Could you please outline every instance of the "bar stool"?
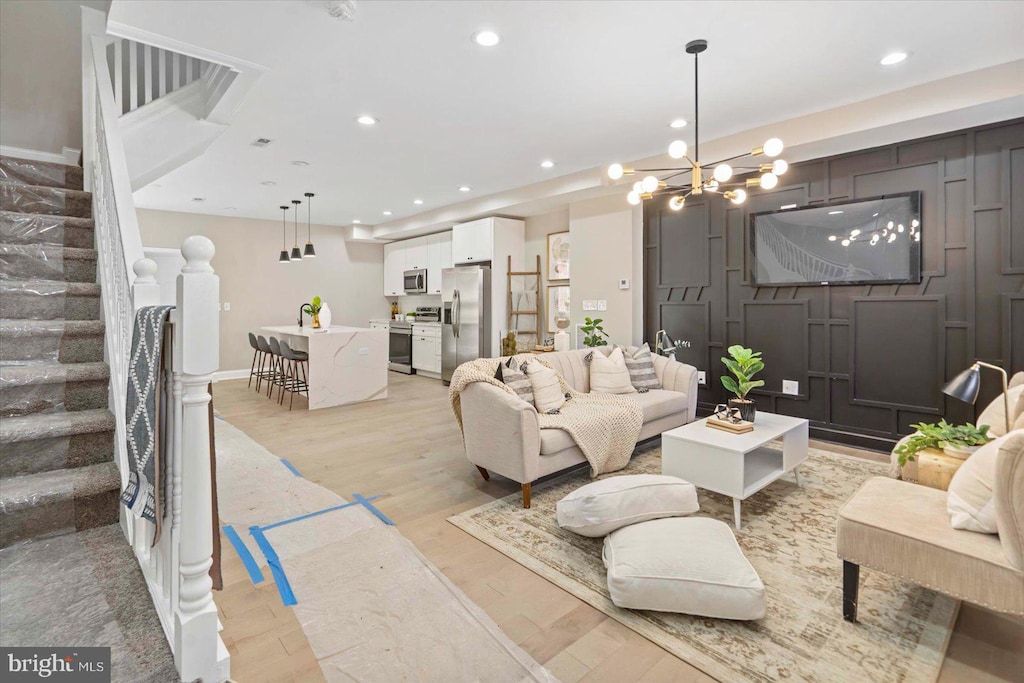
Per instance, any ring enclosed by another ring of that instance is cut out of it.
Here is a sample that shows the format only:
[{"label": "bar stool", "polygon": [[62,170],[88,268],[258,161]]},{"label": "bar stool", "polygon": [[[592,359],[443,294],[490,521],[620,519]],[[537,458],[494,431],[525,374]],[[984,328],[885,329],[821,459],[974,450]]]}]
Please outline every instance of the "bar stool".
[{"label": "bar stool", "polygon": [[256,391],[259,392],[263,381],[269,381],[273,374],[273,358],[271,348],[266,338],[261,335],[257,336],[257,346],[261,355],[259,362],[259,368],[257,374],[257,382]]},{"label": "bar stool", "polygon": [[[259,373],[262,369],[262,352],[259,347],[256,335],[250,332],[248,335],[248,339],[251,347],[253,348],[254,352],[250,375],[249,376],[249,387],[252,388],[252,381],[254,376],[257,377],[257,388],[259,385]],[[256,369],[258,364],[261,366],[259,371]]]},{"label": "bar stool", "polygon": [[[283,391],[290,393],[289,410],[292,410],[295,393],[304,393],[308,401],[309,395],[308,390],[307,371],[308,353],[291,349],[283,339],[280,343],[282,359],[286,365],[285,380],[282,386],[283,390],[279,397],[279,404],[283,405]],[[301,369],[301,378],[298,376]]]},{"label": "bar stool", "polygon": [[269,345],[271,353],[272,369],[272,373],[268,381],[268,398],[272,398],[272,393],[275,386],[282,391],[286,380],[284,369],[284,363],[279,340],[275,337],[269,337]]}]

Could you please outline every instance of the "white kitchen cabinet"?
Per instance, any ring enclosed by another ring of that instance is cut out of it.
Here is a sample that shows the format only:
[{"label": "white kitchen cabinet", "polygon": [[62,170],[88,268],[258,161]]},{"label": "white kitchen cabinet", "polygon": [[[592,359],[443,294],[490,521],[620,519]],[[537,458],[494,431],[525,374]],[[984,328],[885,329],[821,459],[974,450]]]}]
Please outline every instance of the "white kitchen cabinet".
[{"label": "white kitchen cabinet", "polygon": [[403,274],[406,269],[406,253],[407,247],[403,241],[389,243],[384,246],[384,296],[405,296]]},{"label": "white kitchen cabinet", "polygon": [[439,325],[420,325],[414,324],[412,330],[412,365],[420,374],[439,375],[441,371],[441,330]]},{"label": "white kitchen cabinet", "polygon": [[429,294],[441,294],[442,273],[443,269],[452,267],[452,235],[451,231],[448,231],[427,236],[427,289]]},{"label": "white kitchen cabinet", "polygon": [[495,227],[495,218],[487,218],[453,226],[452,237],[452,244],[453,262],[457,264],[478,263],[493,260],[493,235]]},{"label": "white kitchen cabinet", "polygon": [[402,241],[404,253],[405,270],[427,269],[428,265],[428,250],[427,237],[420,237]]}]

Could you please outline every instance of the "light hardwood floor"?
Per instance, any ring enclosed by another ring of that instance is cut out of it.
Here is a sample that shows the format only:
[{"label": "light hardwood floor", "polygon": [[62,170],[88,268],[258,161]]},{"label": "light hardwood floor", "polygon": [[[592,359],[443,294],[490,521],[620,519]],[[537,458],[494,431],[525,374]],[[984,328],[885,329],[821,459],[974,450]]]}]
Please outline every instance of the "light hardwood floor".
[{"label": "light hardwood floor", "polygon": [[[388,400],[308,412],[304,399],[297,398],[291,412],[249,389],[244,379],[215,384],[214,403],[221,416],[279,457],[287,458],[305,477],[347,498],[354,493],[383,496],[374,503],[398,525],[399,530],[490,616],[508,636],[563,681],[685,682],[714,680],[644,638],[445,521],[451,515],[518,491],[519,485],[495,475],[486,483],[464,456],[460,436],[447,402],[447,389],[440,381],[391,373]],[[232,654],[232,678],[238,681],[319,681],[323,679],[291,608],[283,607],[271,582],[253,587],[229,544],[223,543],[225,589],[215,597],[224,627],[223,637]],[[962,607],[939,681],[1024,681],[1024,624],[966,604]],[[878,454],[842,449],[868,457],[884,458]]]}]

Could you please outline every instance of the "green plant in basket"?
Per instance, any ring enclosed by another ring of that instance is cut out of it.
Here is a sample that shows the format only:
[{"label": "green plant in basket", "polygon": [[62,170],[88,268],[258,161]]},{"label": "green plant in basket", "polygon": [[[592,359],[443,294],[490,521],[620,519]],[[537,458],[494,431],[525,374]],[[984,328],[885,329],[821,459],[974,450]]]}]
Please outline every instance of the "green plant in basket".
[{"label": "green plant in basket", "polygon": [[917,431],[895,450],[900,467],[905,466],[908,461],[915,461],[917,452],[927,449],[943,449],[947,446],[960,449],[970,448],[982,445],[994,439],[988,435],[989,425],[978,426],[968,423],[961,425],[953,425],[943,420],[936,424],[930,423],[918,423],[910,426]]}]

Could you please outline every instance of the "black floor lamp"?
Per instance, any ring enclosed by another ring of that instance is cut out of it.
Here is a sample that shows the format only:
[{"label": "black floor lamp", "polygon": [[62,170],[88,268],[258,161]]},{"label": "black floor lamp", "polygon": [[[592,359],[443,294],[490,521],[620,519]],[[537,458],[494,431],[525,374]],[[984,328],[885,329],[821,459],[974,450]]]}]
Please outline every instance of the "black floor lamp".
[{"label": "black floor lamp", "polygon": [[972,404],[976,402],[980,388],[980,369],[983,367],[999,371],[1002,377],[1002,381],[1004,408],[1004,413],[1006,424],[1006,432],[1010,432],[1010,417],[1008,391],[1008,377],[1006,371],[1001,367],[975,360],[972,366],[958,374],[941,389],[943,393],[964,402]]}]

